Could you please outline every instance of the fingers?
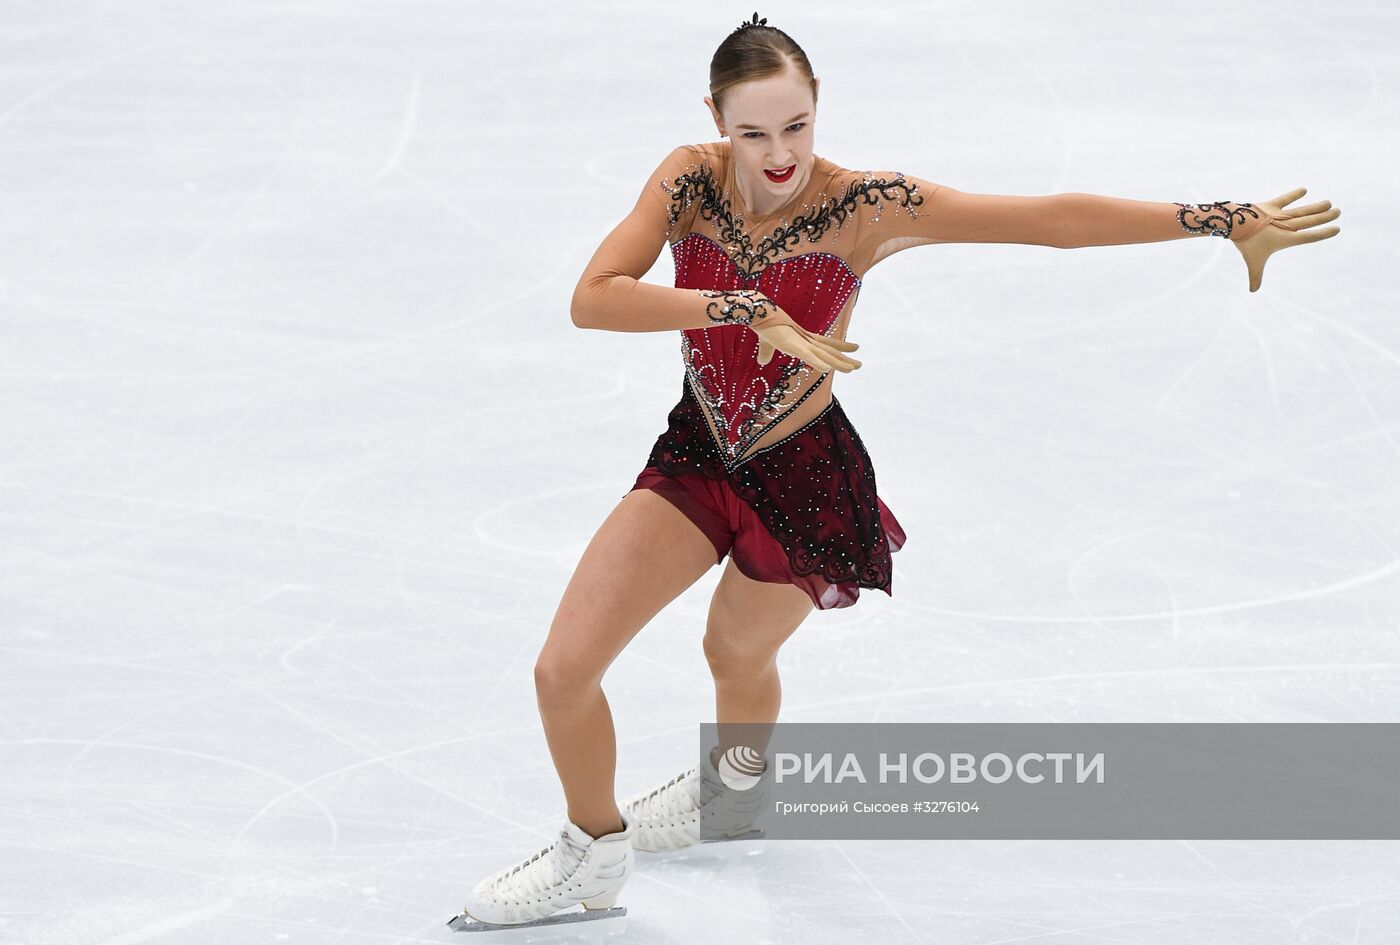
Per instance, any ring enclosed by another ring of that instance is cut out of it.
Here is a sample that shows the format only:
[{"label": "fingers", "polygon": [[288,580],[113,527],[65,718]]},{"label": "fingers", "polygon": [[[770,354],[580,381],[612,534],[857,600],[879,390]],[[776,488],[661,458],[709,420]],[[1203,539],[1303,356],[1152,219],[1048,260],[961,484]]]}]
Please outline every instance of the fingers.
[{"label": "fingers", "polygon": [[[1276,214],[1272,205],[1263,207],[1269,214],[1272,226],[1259,231],[1246,240],[1236,244],[1247,265],[1250,293],[1257,292],[1261,285],[1264,268],[1269,257],[1280,249],[1330,238],[1340,234],[1340,226],[1321,226],[1340,217],[1340,207],[1333,207],[1330,201],[1323,200],[1300,206],[1286,213]],[[1286,206],[1306,193],[1306,188],[1296,188],[1276,198],[1272,203],[1278,207]]]},{"label": "fingers", "polygon": [[759,349],[756,360],[761,364],[767,364],[774,350],[779,350],[790,357],[801,360],[824,372],[834,368],[823,356],[821,350],[812,342],[810,334],[794,323],[788,324],[779,323],[765,328],[759,337]]},{"label": "fingers", "polygon": [[[830,352],[825,352],[816,345],[807,344],[800,350],[791,350],[784,352],[814,367],[823,373],[833,370],[848,373],[861,367],[861,362]],[[771,359],[773,349],[770,347],[766,353],[761,350],[757,358],[758,364],[767,365]],[[795,345],[794,349],[800,346]]]},{"label": "fingers", "polygon": [[1324,212],[1315,213],[1305,216],[1294,217],[1290,221],[1295,231],[1319,225],[1335,219],[1340,216],[1340,208],[1333,208]]},{"label": "fingers", "polygon": [[[843,352],[858,350],[859,344],[809,331],[794,323],[776,325],[760,334],[758,351],[756,357],[757,363],[766,365],[771,359],[774,350],[780,350],[792,357],[797,358],[825,372],[832,370],[848,373],[862,366],[862,362],[846,356]],[[781,333],[777,332],[778,328],[789,329]]]},{"label": "fingers", "polygon": [[798,347],[804,349],[795,355],[805,362],[824,372],[832,370],[848,373],[859,368],[862,363],[837,352],[833,351],[825,346],[815,343],[811,340],[805,338],[798,342]]},{"label": "fingers", "polygon": [[816,368],[823,373],[836,370],[846,373],[854,369],[848,365],[835,362],[832,354],[823,350],[817,346],[808,342],[804,342],[799,344],[803,350],[798,356],[800,360]]},{"label": "fingers", "polygon": [[834,361],[834,366],[839,370],[848,373],[862,367],[862,362],[848,357],[846,355],[838,353],[832,353],[827,355],[828,359]]},{"label": "fingers", "polygon": [[861,362],[847,356],[842,352],[858,349],[857,344],[828,336],[807,332],[805,339],[816,346],[825,360],[844,372],[849,372],[862,366]]},{"label": "fingers", "polygon": [[1282,215],[1289,218],[1294,218],[1305,215],[1325,211],[1331,207],[1331,202],[1327,200],[1323,200],[1287,211]]},{"label": "fingers", "polygon": [[824,374],[836,368],[822,358],[814,346],[800,341],[792,347],[787,353],[791,356],[811,366]]},{"label": "fingers", "polygon": [[839,351],[854,351],[859,348],[859,344],[844,339],[817,333],[803,327],[795,322],[791,322],[786,325],[799,333],[808,340]]},{"label": "fingers", "polygon": [[1303,243],[1314,242],[1332,237],[1340,232],[1340,227],[1327,227],[1329,228],[1299,234],[1298,242]]}]

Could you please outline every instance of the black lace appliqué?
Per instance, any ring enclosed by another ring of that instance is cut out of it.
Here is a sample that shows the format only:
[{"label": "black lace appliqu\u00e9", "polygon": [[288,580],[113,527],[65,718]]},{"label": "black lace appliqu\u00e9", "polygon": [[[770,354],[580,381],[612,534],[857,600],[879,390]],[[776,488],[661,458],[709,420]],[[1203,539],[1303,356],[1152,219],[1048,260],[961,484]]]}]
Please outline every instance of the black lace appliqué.
[{"label": "black lace appliqu\u00e9", "polygon": [[808,213],[801,214],[755,242],[733,213],[731,198],[716,183],[713,167],[704,159],[697,170],[676,176],[673,183],[662,180],[661,185],[670,197],[669,223],[672,230],[682,214],[699,200],[699,216],[715,223],[720,243],[742,272],[750,276],[756,275],[767,261],[774,259],[805,239],[815,244],[833,226],[839,229],[854,213],[859,202],[876,206],[875,221],[884,212],[886,200],[914,216],[924,199],[917,187],[896,170],[892,180],[866,172],[861,180],[851,183],[843,194],[827,199]]},{"label": "black lace appliqu\u00e9", "polygon": [[[1176,217],[1185,231],[1195,233],[1207,232],[1209,235],[1230,238],[1234,225],[1245,221],[1246,214],[1256,219],[1260,216],[1250,203],[1237,204],[1227,201],[1221,202],[1194,204],[1174,202],[1180,209]],[[1187,222],[1187,214],[1191,214],[1192,222]]]},{"label": "black lace appliqu\u00e9", "polygon": [[734,290],[719,290],[697,289],[697,293],[702,297],[718,300],[710,303],[706,308],[706,315],[717,324],[738,324],[748,326],[756,321],[761,323],[774,309],[773,302],[760,292],[746,289]]}]

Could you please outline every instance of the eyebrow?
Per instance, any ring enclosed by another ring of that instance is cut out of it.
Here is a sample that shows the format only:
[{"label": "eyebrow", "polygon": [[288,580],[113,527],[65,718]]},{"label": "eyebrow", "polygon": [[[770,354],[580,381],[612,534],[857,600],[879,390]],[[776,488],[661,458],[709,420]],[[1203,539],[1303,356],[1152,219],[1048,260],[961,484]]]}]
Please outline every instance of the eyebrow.
[{"label": "eyebrow", "polygon": [[[804,118],[808,117],[809,113],[804,112],[794,117],[783,123],[785,125],[790,124]],[[745,129],[752,130],[763,130],[758,126],[745,124],[735,125],[736,129],[744,130]]]}]

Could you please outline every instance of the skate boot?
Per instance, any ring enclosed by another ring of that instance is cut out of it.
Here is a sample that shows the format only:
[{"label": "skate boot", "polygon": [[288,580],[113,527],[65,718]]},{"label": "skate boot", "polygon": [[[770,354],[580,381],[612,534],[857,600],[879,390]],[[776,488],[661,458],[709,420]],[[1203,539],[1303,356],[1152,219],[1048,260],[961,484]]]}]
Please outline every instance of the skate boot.
[{"label": "skate boot", "polygon": [[632,796],[622,802],[621,809],[635,820],[636,827],[632,842],[633,849],[648,852],[663,852],[680,849],[700,843],[761,838],[764,832],[754,827],[755,818],[764,811],[769,778],[766,761],[764,774],[754,786],[744,791],[735,790],[724,783],[715,767],[713,751],[702,765],[693,767],[660,786]]},{"label": "skate boot", "polygon": [[[570,821],[560,830],[558,839],[519,864],[497,871],[476,884],[462,913],[447,922],[454,931],[475,931],[538,926],[627,915],[625,906],[616,905],[617,895],[633,871],[634,857],[631,842],[635,832],[632,816],[622,811],[623,830],[594,838]],[[582,911],[570,907],[582,905]]]}]

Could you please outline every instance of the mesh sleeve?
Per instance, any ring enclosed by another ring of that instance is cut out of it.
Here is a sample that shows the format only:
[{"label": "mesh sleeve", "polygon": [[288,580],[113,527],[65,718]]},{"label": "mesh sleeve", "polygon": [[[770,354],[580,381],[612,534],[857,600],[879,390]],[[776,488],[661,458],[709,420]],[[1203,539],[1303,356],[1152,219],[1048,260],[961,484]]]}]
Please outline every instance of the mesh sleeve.
[{"label": "mesh sleeve", "polygon": [[1269,214],[1251,204],[1226,201],[1198,204],[1146,201],[1083,193],[1039,195],[1007,195],[968,193],[896,171],[865,172],[877,182],[870,192],[880,197],[869,211],[858,252],[865,268],[906,248],[934,243],[1016,243],[1066,248],[1161,241],[1203,235],[1217,235],[1240,242],[1269,222]]}]

